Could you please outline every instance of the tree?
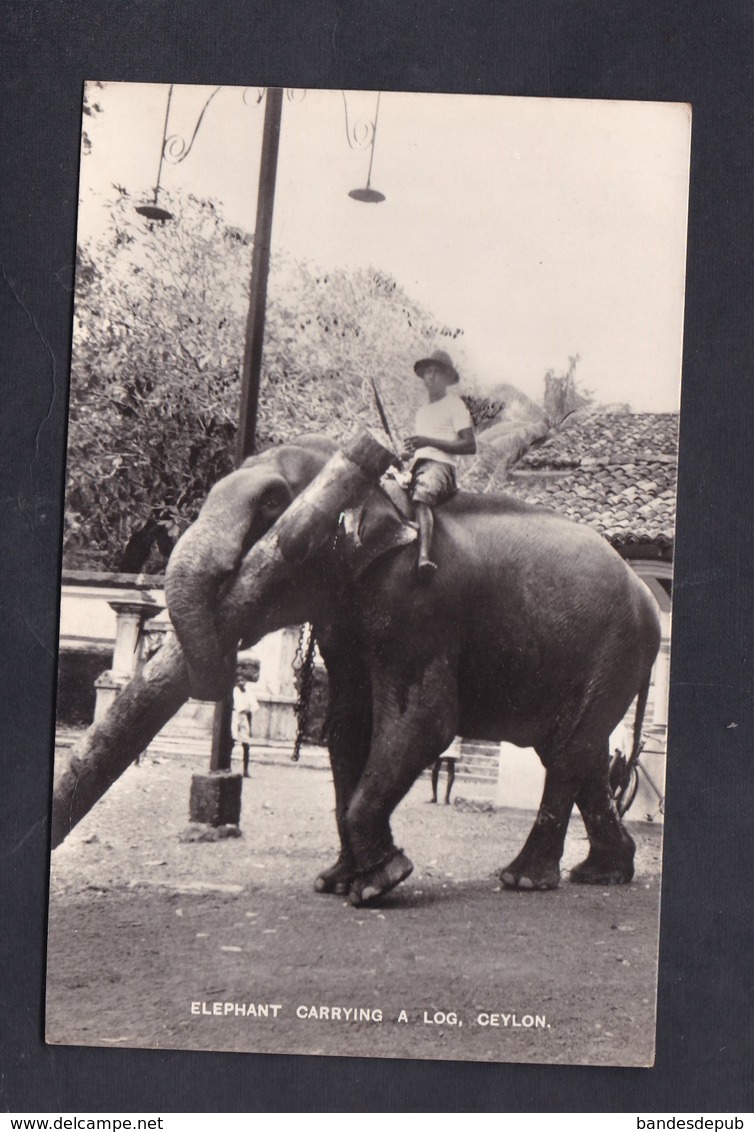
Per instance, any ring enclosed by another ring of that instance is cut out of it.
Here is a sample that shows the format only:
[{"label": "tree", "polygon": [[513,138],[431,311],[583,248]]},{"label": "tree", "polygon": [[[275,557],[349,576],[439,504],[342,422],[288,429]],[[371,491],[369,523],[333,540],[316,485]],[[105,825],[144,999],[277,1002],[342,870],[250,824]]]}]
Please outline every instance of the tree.
[{"label": "tree", "polygon": [[484,492],[507,490],[508,470],[535,444],[541,444],[554,432],[565,426],[573,412],[593,406],[593,395],[579,388],[575,375],[579,355],[569,357],[569,367],[565,374],[557,377],[551,368],[545,375],[542,406],[533,401],[513,385],[497,386],[486,400],[479,398],[464,398],[472,413],[477,433],[481,434],[477,460],[462,472],[462,484],[466,489]]},{"label": "tree", "polygon": [[575,372],[580,356],[577,354],[569,357],[569,367],[565,374],[556,377],[552,368],[545,373],[543,406],[548,425],[557,430],[571,413],[591,406],[594,400],[593,393],[579,388],[575,376]]},{"label": "tree", "polygon": [[482,432],[499,422],[506,408],[506,402],[502,399],[495,397],[485,396],[481,394],[465,394],[461,398],[468,409],[471,416],[474,429],[476,433]]},{"label": "tree", "polygon": [[[252,236],[226,224],[216,203],[191,196],[167,198],[164,202],[177,219],[163,225],[143,220],[122,190],[112,204],[106,231],[79,247],[69,423],[68,468],[64,545],[67,566],[116,569],[132,536],[158,521],[173,539],[194,517],[211,483],[232,469],[240,390],[240,369],[251,266]],[[257,451],[306,431],[322,431],[341,441],[359,424],[381,427],[367,378],[374,377],[398,438],[410,432],[421,384],[413,378],[409,362],[445,339],[457,339],[462,331],[439,324],[386,274],[373,269],[324,271],[279,252],[273,258],[268,293],[267,321],[257,434]]]},{"label": "tree", "polygon": [[[82,117],[87,118],[93,118],[102,113],[102,105],[95,100],[96,92],[102,90],[104,85],[100,82],[85,82],[82,106]],[[92,145],[87,124],[85,121],[82,126],[82,154],[87,155],[91,153]]]}]

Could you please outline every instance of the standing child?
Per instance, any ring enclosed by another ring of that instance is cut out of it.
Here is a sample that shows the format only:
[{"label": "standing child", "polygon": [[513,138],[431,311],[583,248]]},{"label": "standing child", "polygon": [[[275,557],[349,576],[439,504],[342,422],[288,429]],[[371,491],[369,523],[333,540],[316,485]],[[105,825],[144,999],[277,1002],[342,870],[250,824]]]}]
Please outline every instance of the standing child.
[{"label": "standing child", "polygon": [[432,767],[431,775],[432,793],[431,803],[438,803],[438,787],[441,768],[443,761],[445,761],[447,778],[445,796],[445,804],[450,805],[450,797],[456,774],[456,763],[460,755],[460,747],[461,741],[460,737],[456,737],[446,751],[436,759]]},{"label": "standing child", "polygon": [[470,413],[461,399],[448,390],[459,381],[459,375],[446,351],[437,350],[429,357],[415,362],[414,371],[424,383],[428,396],[428,404],[421,406],[417,412],[415,422],[416,434],[406,439],[406,456],[412,456],[409,493],[415,505],[419,529],[419,553],[417,567],[419,580],[424,583],[430,580],[437,568],[430,556],[434,524],[433,508],[452,496],[457,490],[455,456],[472,455],[477,451]]},{"label": "standing child", "polygon": [[243,777],[250,777],[249,771],[250,749],[252,730],[252,716],[259,706],[255,695],[249,687],[243,674],[239,672],[233,692],[232,735],[234,742],[241,745],[243,753]]}]

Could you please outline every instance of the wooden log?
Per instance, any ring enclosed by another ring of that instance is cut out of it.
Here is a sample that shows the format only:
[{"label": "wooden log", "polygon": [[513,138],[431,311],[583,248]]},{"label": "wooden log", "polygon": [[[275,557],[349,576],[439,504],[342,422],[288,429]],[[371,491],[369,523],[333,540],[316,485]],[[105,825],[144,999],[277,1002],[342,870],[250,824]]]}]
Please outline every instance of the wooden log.
[{"label": "wooden log", "polygon": [[[188,668],[180,645],[175,638],[168,640],[160,651],[117,697],[104,719],[88,730],[76,746],[59,758],[55,773],[52,809],[52,848],[58,846],[189,697]],[[330,461],[248,554],[236,579],[219,604],[219,623],[224,641],[234,648],[244,631],[244,621],[257,609],[266,584],[281,570],[292,570],[303,554],[332,538],[340,511],[363,500],[370,487],[396,458],[367,433],[360,433]]]},{"label": "wooden log", "polygon": [[216,624],[222,643],[228,647],[236,645],[241,634],[247,639],[249,625],[264,606],[268,583],[279,584],[285,574],[295,579],[297,567],[306,557],[333,542],[338,517],[344,510],[361,502],[370,488],[395,460],[395,455],[366,433],[360,433],[342,451],[335,454],[312,483],[295,499],[269,531],[249,550],[232,585],[218,609]]},{"label": "wooden log", "polygon": [[142,751],[188,698],[189,691],[188,670],[178,641],[172,636],[139,674],[119,693],[103,719],[89,729],[71,750],[57,755],[55,770],[51,822],[51,844],[53,849],[60,843]]}]

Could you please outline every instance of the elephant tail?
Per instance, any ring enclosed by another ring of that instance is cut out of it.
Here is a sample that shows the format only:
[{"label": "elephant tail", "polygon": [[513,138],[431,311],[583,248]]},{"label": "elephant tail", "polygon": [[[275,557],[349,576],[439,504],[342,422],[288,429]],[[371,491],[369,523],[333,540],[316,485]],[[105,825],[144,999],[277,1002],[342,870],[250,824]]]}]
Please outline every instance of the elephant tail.
[{"label": "elephant tail", "polygon": [[633,731],[632,749],[629,758],[629,763],[633,764],[640,752],[641,746],[642,729],[647,703],[651,679],[651,671],[645,679],[640,687],[637,697]]}]

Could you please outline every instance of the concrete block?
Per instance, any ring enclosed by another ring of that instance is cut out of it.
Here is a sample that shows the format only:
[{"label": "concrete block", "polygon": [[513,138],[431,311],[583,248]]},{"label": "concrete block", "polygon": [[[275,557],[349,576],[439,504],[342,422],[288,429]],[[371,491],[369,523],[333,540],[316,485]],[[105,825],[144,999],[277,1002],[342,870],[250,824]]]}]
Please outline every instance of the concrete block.
[{"label": "concrete block", "polygon": [[190,821],[215,826],[236,825],[240,824],[242,781],[242,775],[230,772],[218,772],[209,774],[196,774],[192,776],[190,796]]}]

